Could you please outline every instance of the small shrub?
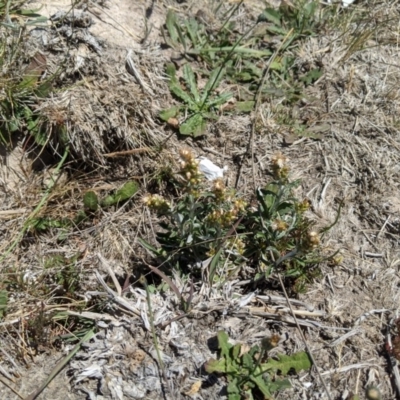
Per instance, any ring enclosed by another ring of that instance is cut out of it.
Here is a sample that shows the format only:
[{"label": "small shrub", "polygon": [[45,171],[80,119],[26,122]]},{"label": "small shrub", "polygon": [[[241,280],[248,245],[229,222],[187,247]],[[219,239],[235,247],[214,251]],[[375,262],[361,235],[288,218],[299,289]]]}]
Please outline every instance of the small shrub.
[{"label": "small shrub", "polygon": [[305,283],[319,271],[315,267],[322,258],[319,234],[311,229],[312,224],[305,214],[309,206],[307,200],[298,201],[292,191],[300,182],[290,182],[288,178],[289,172],[285,157],[279,154],[272,160],[271,170],[274,179],[264,187],[257,189],[255,205],[251,206],[232,189],[226,187],[220,178],[210,182],[205,180],[198,168],[198,161],[190,151],[182,151],[180,168],[175,179],[180,182],[181,196],[171,202],[158,195],[149,195],[144,198],[145,205],[159,213],[160,217],[159,230],[156,237],[159,247],[155,247],[141,239],[141,243],[157,257],[159,262],[168,271],[175,270],[185,274],[197,271],[202,267],[208,266],[208,273],[211,283],[218,279],[225,280],[240,273],[241,266],[246,263],[253,275],[245,277],[257,280],[270,277],[275,271],[281,273],[293,282],[296,290],[301,290]]}]

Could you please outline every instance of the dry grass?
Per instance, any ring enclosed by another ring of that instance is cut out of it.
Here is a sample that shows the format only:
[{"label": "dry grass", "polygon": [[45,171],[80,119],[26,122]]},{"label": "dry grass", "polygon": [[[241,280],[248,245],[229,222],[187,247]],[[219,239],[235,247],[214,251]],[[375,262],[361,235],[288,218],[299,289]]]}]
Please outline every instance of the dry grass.
[{"label": "dry grass", "polygon": [[[97,390],[97,380],[102,383],[104,398],[146,398],[183,398],[197,380],[203,381],[197,398],[214,399],[222,396],[223,380],[200,375],[201,364],[216,354],[210,339],[222,328],[235,340],[251,345],[275,332],[283,338],[275,351],[291,353],[308,346],[327,387],[326,391],[314,369],[291,382],[295,388],[277,395],[278,399],[354,398],[357,393],[362,399],[367,386],[378,386],[384,400],[400,396],[392,380],[394,366],[389,363],[385,345],[387,331],[396,334],[390,323],[398,314],[399,292],[399,157],[400,137],[398,117],[399,103],[398,25],[399,5],[395,2],[373,1],[341,9],[314,35],[303,40],[293,51],[299,71],[322,67],[324,75],[306,89],[300,101],[293,105],[278,97],[264,100],[252,115],[221,115],[215,123],[209,124],[208,135],[200,140],[177,140],[174,130],[163,125],[156,115],[173,102],[164,77],[164,64],[170,53],[153,45],[131,56],[143,84],[125,70],[126,49],[107,49],[102,56],[88,50],[83,68],[77,70],[72,58],[59,82],[69,84],[39,104],[39,111],[50,120],[48,152],[62,153],[67,143],[60,138],[60,125],[67,129],[71,152],[63,172],[37,217],[74,219],[83,208],[83,194],[90,189],[104,197],[133,177],[141,182],[141,190],[125,205],[102,209],[84,225],[38,231],[30,227],[9,255],[6,250],[19,237],[29,215],[43,197],[48,179],[43,170],[31,169],[33,157],[17,149],[31,149],[26,139],[11,155],[2,177],[0,247],[2,255],[0,288],[9,291],[8,311],[0,323],[2,341],[9,357],[0,355],[6,381],[25,395],[33,391],[34,379],[45,380],[38,360],[51,360],[50,349],[69,351],[69,345],[58,336],[87,330],[99,321],[98,336],[79,352],[68,368],[77,399]],[[221,166],[228,165],[227,184],[251,199],[254,186],[268,182],[269,161],[278,150],[288,157],[293,178],[301,178],[302,184],[295,195],[309,198],[312,205],[309,216],[320,227],[332,224],[343,201],[340,220],[322,241],[328,253],[339,249],[344,261],[336,265],[322,265],[323,273],[289,307],[277,280],[250,296],[240,278],[218,289],[205,282],[196,282],[192,289],[185,277],[175,276],[171,279],[180,291],[192,296],[192,312],[186,316],[179,308],[179,300],[173,291],[155,292],[150,297],[154,316],[148,313],[147,296],[138,281],[143,273],[155,287],[161,282],[149,274],[149,256],[137,242],[139,236],[154,243],[158,220],[138,201],[145,192],[156,192],[173,197],[169,178],[175,170],[178,150],[188,146],[198,155],[205,155]],[[249,3],[237,16],[239,25],[260,11]],[[153,319],[164,370],[162,374],[154,345],[149,317]],[[194,15],[197,5],[172,3],[176,10]],[[297,136],[296,124],[304,124],[316,139]],[[36,370],[31,381],[25,369],[36,361]],[[66,393],[67,380],[62,375],[57,384]],[[147,148],[151,151],[129,155],[130,150]],[[306,344],[296,326],[296,320],[303,329]],[[106,157],[110,153],[126,151],[116,158]],[[15,398],[5,388],[3,398]],[[57,66],[56,55],[49,64]]]}]

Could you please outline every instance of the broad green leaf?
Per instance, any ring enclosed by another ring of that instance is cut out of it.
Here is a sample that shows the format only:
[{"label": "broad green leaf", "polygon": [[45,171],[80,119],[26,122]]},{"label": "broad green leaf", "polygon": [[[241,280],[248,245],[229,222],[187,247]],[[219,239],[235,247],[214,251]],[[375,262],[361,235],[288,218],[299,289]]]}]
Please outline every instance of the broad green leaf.
[{"label": "broad green leaf", "polygon": [[179,106],[174,106],[170,108],[165,110],[162,110],[159,114],[160,119],[164,120],[162,121],[167,121],[171,118],[176,117],[179,112],[180,108]]},{"label": "broad green leaf", "polygon": [[179,36],[180,41],[183,47],[185,52],[187,52],[187,49],[185,35],[182,31],[182,29],[180,25],[178,24],[176,24],[176,28]]},{"label": "broad green leaf", "polygon": [[323,73],[319,68],[317,68],[310,71],[299,79],[304,82],[307,85],[309,85],[313,83],[321,77]]},{"label": "broad green leaf", "polygon": [[30,132],[34,139],[36,144],[37,144],[42,146],[46,144],[48,140],[48,133],[46,130],[45,125],[37,123],[33,129]]},{"label": "broad green leaf", "polygon": [[238,379],[231,379],[227,387],[228,396],[228,400],[241,400],[240,387],[239,389]]},{"label": "broad green leaf", "polygon": [[290,380],[285,379],[281,379],[277,378],[274,382],[269,382],[268,385],[270,392],[272,393],[276,392],[280,390],[291,388],[292,386],[289,381]]},{"label": "broad green leaf", "polygon": [[209,277],[209,281],[211,286],[213,284],[214,276],[223,250],[222,246],[213,257],[213,258],[210,264]]},{"label": "broad green leaf", "polygon": [[118,199],[118,201],[121,201],[126,200],[132,197],[139,189],[139,184],[135,181],[128,181],[123,185],[121,189],[117,190],[116,195]]},{"label": "broad green leaf", "polygon": [[288,33],[286,29],[273,25],[271,25],[267,27],[268,32],[276,35],[281,35],[283,36],[287,34]]},{"label": "broad green leaf", "polygon": [[247,353],[242,355],[242,363],[245,369],[252,370],[254,367],[254,360],[251,354]]},{"label": "broad green leaf", "polygon": [[98,197],[95,192],[91,191],[87,191],[89,192],[86,192],[83,199],[84,205],[86,208],[92,211],[97,211],[98,207]]},{"label": "broad green leaf", "polygon": [[139,190],[139,186],[137,182],[133,181],[128,181],[130,182],[125,183],[121,189],[117,190],[115,194],[107,196],[101,203],[101,207],[106,207],[111,206],[120,202],[123,201],[127,200],[131,197]]},{"label": "broad green leaf", "polygon": [[310,2],[304,6],[304,14],[305,18],[310,19],[315,14],[317,7],[317,2],[312,1]]},{"label": "broad green leaf", "polygon": [[309,355],[305,352],[299,352],[289,356],[285,355],[278,355],[276,361],[275,359],[271,359],[266,363],[261,364],[260,367],[261,371],[264,372],[271,370],[275,371],[280,371],[282,375],[287,375],[292,368],[297,374],[302,370],[306,370],[311,368],[312,364]]},{"label": "broad green leaf", "polygon": [[189,21],[187,21],[185,25],[189,36],[192,43],[192,47],[195,48],[196,46],[197,48],[199,35],[198,36],[199,25],[196,19],[194,18],[190,18]]},{"label": "broad green leaf", "polygon": [[271,70],[280,71],[284,70],[284,68],[281,62],[277,61],[272,61],[269,66],[269,67]]},{"label": "broad green leaf", "polygon": [[0,317],[1,319],[4,315],[6,311],[8,302],[8,292],[5,290],[0,290]]},{"label": "broad green leaf", "polygon": [[202,53],[224,53],[233,51],[234,53],[241,54],[249,56],[258,58],[270,56],[273,53],[269,50],[260,50],[239,46],[233,47],[235,46],[227,46],[223,47],[208,47],[201,50],[201,51],[197,50],[193,50],[188,53],[195,55]]},{"label": "broad green leaf", "polygon": [[204,132],[206,128],[206,122],[201,114],[197,113],[198,114],[195,114],[189,118],[181,125],[179,130],[182,135],[190,135],[194,137],[200,136],[205,133]]},{"label": "broad green leaf", "polygon": [[233,346],[232,351],[232,358],[233,360],[237,360],[239,357],[240,352],[241,348],[241,345],[239,344],[237,344]]},{"label": "broad green leaf", "polygon": [[222,331],[218,331],[217,336],[219,348],[221,352],[221,357],[223,357],[228,360],[229,358],[230,360],[230,350],[232,346],[229,342],[229,337],[226,332],[221,330]]},{"label": "broad green leaf", "polygon": [[39,24],[45,24],[48,20],[45,16],[41,16],[29,21],[25,24],[28,26],[42,26]]},{"label": "broad green leaf", "polygon": [[195,101],[198,103],[200,100],[199,92],[198,92],[196,79],[193,71],[189,63],[188,63],[184,65],[183,70],[183,76],[186,83]]},{"label": "broad green leaf", "polygon": [[206,104],[208,108],[218,106],[224,104],[231,98],[232,98],[232,94],[230,93],[224,93],[212,99],[208,99],[206,102]]},{"label": "broad green leaf", "polygon": [[225,373],[226,371],[226,362],[225,358],[220,358],[219,360],[211,359],[204,364],[204,368],[206,372],[211,374],[212,373],[216,372],[217,373]]},{"label": "broad green leaf", "polygon": [[280,12],[272,8],[268,7],[259,15],[257,22],[271,22],[277,26],[281,26],[281,18],[282,16]]},{"label": "broad green leaf", "polygon": [[262,374],[259,373],[258,368],[254,372],[254,374],[249,375],[249,379],[255,384],[264,396],[264,399],[272,399],[272,396],[270,388],[270,383],[268,377],[267,379],[263,378]]},{"label": "broad green leaf", "polygon": [[52,84],[53,83],[49,80],[47,80],[41,84],[35,89],[34,90],[35,95],[40,98],[45,98],[49,94],[53,87]]},{"label": "broad green leaf", "polygon": [[238,102],[235,104],[237,111],[244,112],[250,112],[253,110],[255,103],[255,101],[240,101],[242,102]]},{"label": "broad green leaf", "polygon": [[176,70],[174,65],[170,63],[171,64],[167,64],[166,68],[166,72],[170,79],[169,86],[170,89],[172,93],[176,95],[178,98],[186,103],[190,106],[197,106],[193,98],[191,98],[189,94],[183,90],[179,83],[179,82],[176,77]]},{"label": "broad green leaf", "polygon": [[174,45],[176,45],[178,40],[178,33],[176,28],[177,22],[177,20],[176,15],[174,11],[170,9],[167,14],[166,20],[166,24],[168,32],[171,38]]}]

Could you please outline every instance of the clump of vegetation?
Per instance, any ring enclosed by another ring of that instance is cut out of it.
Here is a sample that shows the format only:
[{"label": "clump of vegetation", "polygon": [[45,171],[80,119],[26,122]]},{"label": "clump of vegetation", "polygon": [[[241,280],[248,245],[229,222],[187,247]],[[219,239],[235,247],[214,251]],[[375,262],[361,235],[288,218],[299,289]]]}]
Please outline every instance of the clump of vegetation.
[{"label": "clump of vegetation", "polygon": [[46,97],[52,89],[53,76],[42,77],[46,69],[46,57],[38,52],[29,59],[26,58],[26,40],[29,26],[39,26],[48,19],[37,13],[38,10],[23,9],[21,1],[8,1],[0,4],[0,19],[2,27],[0,31],[1,42],[0,50],[0,142],[8,146],[13,135],[20,132],[27,133],[33,137],[36,143],[42,145],[46,143],[46,118],[34,109],[39,99]]},{"label": "clump of vegetation", "polygon": [[157,233],[158,247],[153,246],[142,239],[141,243],[155,255],[164,269],[168,271],[172,269],[187,274],[206,270],[211,283],[242,274],[240,266],[245,262],[253,267],[251,279],[267,278],[277,271],[292,279],[298,289],[315,274],[315,266],[321,258],[321,250],[319,234],[312,230],[312,224],[305,214],[309,205],[307,200],[298,201],[293,194],[293,190],[300,182],[289,182],[289,169],[285,157],[280,154],[273,158],[271,165],[272,181],[264,187],[257,190],[255,205],[250,205],[234,189],[226,187],[222,179],[216,179],[210,182],[206,180],[198,168],[199,162],[190,151],[184,150],[181,154],[180,168],[176,176],[176,180],[180,186],[180,196],[173,201],[168,201],[159,195],[149,195],[144,198],[144,204],[161,215],[160,229]]},{"label": "clump of vegetation", "polygon": [[39,216],[34,218],[29,221],[29,229],[32,231],[41,232],[55,228],[61,230],[61,235],[58,237],[62,238],[62,231],[75,227],[79,227],[83,222],[87,222],[98,210],[100,208],[104,209],[116,205],[120,205],[132,198],[139,191],[139,184],[135,181],[128,181],[113,193],[109,194],[103,198],[100,198],[94,191],[90,190],[85,193],[83,197],[83,202],[84,208],[80,210],[74,215],[69,218],[56,218],[48,216]]},{"label": "clump of vegetation", "polygon": [[[209,360],[205,365],[205,371],[208,373],[217,373],[226,375],[228,382],[227,391],[229,400],[253,399],[256,398],[256,394],[261,394],[264,399],[271,399],[273,393],[283,389],[291,387],[290,382],[282,376],[287,376],[292,371],[297,373],[301,371],[310,369],[312,364],[308,355],[304,352],[299,352],[290,356],[284,355],[278,355],[273,358],[268,357],[268,352],[277,345],[279,337],[264,338],[260,348],[257,344],[249,349],[239,344],[234,345],[230,343],[228,335],[223,331],[219,331],[217,335],[220,354],[219,360]],[[279,372],[279,377],[274,376]]]},{"label": "clump of vegetation", "polygon": [[[241,3],[232,7],[224,16],[224,22],[220,28],[211,28],[199,18],[189,18],[180,20],[173,10],[168,11],[164,39],[167,45],[181,52],[183,57],[190,61],[196,58],[202,67],[194,73],[190,64],[185,64],[183,68],[183,87],[179,84],[174,66],[167,65],[170,90],[184,105],[176,106],[164,111],[159,116],[176,128],[180,124],[175,119],[181,111],[185,111],[185,119],[179,128],[180,134],[197,136],[205,132],[205,120],[216,118],[217,109],[241,112],[249,112],[253,110],[257,92],[264,99],[281,98],[286,103],[294,103],[301,99],[305,87],[311,85],[322,76],[323,72],[320,67],[311,67],[307,70],[298,68],[296,64],[296,50],[301,40],[308,36],[315,35],[327,19],[332,18],[335,12],[333,7],[322,12],[318,2],[300,0],[289,6],[283,4],[278,10],[267,7],[252,26],[244,33],[239,31],[231,19]],[[238,86],[235,101],[228,105],[223,104],[232,98],[232,94],[213,95],[221,83],[222,79]],[[209,80],[200,95],[195,75],[205,77]]]},{"label": "clump of vegetation", "polygon": [[175,106],[161,112],[159,117],[172,125],[170,120],[176,118],[180,112],[184,111],[186,116],[185,120],[179,127],[179,132],[183,135],[190,135],[196,137],[204,133],[206,126],[206,121],[210,119],[215,119],[218,107],[226,103],[232,97],[231,93],[212,95],[213,91],[217,88],[225,73],[219,68],[211,72],[208,80],[204,88],[201,92],[198,89],[194,72],[189,64],[185,64],[183,71],[183,76],[185,87],[181,86],[176,76],[176,71],[173,64],[167,65],[167,74],[169,78],[169,86],[172,93],[178,98],[186,104],[183,106]]}]

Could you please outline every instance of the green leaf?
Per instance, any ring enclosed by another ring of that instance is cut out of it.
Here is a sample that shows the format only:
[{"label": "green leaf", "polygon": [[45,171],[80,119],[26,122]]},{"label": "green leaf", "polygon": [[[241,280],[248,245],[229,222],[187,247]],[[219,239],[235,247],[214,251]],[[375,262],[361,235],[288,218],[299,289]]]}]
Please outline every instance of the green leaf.
[{"label": "green leaf", "polygon": [[291,388],[292,386],[289,381],[290,380],[284,379],[277,379],[273,382],[269,382],[268,385],[270,392],[272,393],[285,389]]},{"label": "green leaf", "polygon": [[206,122],[203,117],[200,113],[196,113],[198,114],[195,114],[189,118],[181,125],[179,130],[182,135],[192,135],[190,136],[196,137],[200,136],[205,133],[204,132],[206,128]]},{"label": "green leaf", "polygon": [[236,103],[236,108],[239,112],[243,112],[247,113],[252,111],[255,105],[255,101],[242,101]]},{"label": "green leaf", "polygon": [[4,315],[6,311],[8,302],[8,292],[5,290],[0,290],[0,317],[1,319]]},{"label": "green leaf", "polygon": [[224,104],[232,97],[232,94],[230,93],[224,93],[210,100],[210,99],[206,101],[206,104],[208,108],[213,107]]},{"label": "green leaf", "polygon": [[180,108],[181,107],[175,106],[165,110],[162,110],[159,114],[160,119],[164,120],[162,121],[167,121],[171,118],[176,117],[179,112]]},{"label": "green leaf", "polygon": [[323,74],[323,72],[318,68],[317,68],[308,72],[307,74],[300,78],[300,80],[304,82],[307,85],[309,85],[313,83],[319,79]]},{"label": "green leaf", "polygon": [[95,192],[91,191],[87,191],[89,192],[86,192],[83,199],[84,205],[86,208],[94,212],[97,211],[98,207],[98,197]]},{"label": "green leaf", "polygon": [[220,358],[219,360],[211,359],[204,364],[204,368],[206,372],[210,374],[215,372],[218,373],[225,373],[226,371],[226,362],[225,358]]},{"label": "green leaf", "polygon": [[265,378],[258,372],[258,367],[253,375],[249,375],[249,379],[255,384],[264,396],[264,399],[272,399],[272,396],[270,388],[270,383],[268,378],[269,377]]},{"label": "green leaf", "polygon": [[176,28],[179,36],[180,41],[183,47],[185,52],[187,52],[187,49],[185,35],[182,31],[182,29],[180,25],[178,24],[176,24]]},{"label": "green leaf", "polygon": [[282,375],[287,375],[292,368],[297,374],[302,370],[306,370],[311,368],[312,364],[309,355],[305,352],[299,352],[289,356],[285,355],[278,355],[276,361],[275,359],[271,359],[266,363],[260,365],[262,372],[265,372],[271,370],[275,372],[280,371]]},{"label": "green leaf", "polygon": [[115,194],[107,196],[101,203],[102,208],[103,207],[108,207],[116,204],[122,201],[128,200],[131,197],[139,190],[139,186],[137,182],[133,181],[128,181],[130,182],[125,183],[121,189],[117,190]]},{"label": "green leaf", "polygon": [[237,379],[231,379],[227,387],[228,397],[229,400],[241,400],[240,390],[239,387]]},{"label": "green leaf", "polygon": [[282,35],[282,36],[287,34],[287,33],[286,29],[273,25],[271,25],[267,27],[268,32],[276,35]]},{"label": "green leaf", "polygon": [[214,276],[223,250],[222,246],[213,257],[213,258],[210,264],[209,277],[209,281],[211,286],[213,284]]},{"label": "green leaf", "polygon": [[243,54],[249,57],[261,58],[269,56],[273,53],[269,50],[260,50],[239,46],[233,47],[235,46],[226,46],[224,47],[208,47],[199,51],[193,50],[188,53],[191,54],[196,55],[198,54],[209,53],[213,54],[214,53],[220,54],[230,52],[233,50],[235,54]]},{"label": "green leaf", "polygon": [[138,242],[153,255],[158,256],[159,256],[162,251],[162,250],[157,248],[153,246],[149,243],[143,239],[139,238],[137,238]]},{"label": "green leaf", "polygon": [[225,73],[225,68],[218,67],[211,72],[208,80],[205,86],[203,96],[202,94],[201,102],[205,102],[207,98],[210,94],[210,92],[216,89],[223,78]]},{"label": "green leaf", "polygon": [[177,20],[175,12],[171,9],[169,9],[167,15],[166,20],[166,24],[168,32],[171,38],[174,45],[176,45],[178,41],[178,32],[176,28],[177,22]]},{"label": "green leaf", "polygon": [[222,331],[218,331],[217,336],[219,348],[221,352],[221,356],[227,359],[230,359],[230,350],[232,346],[229,342],[229,337],[225,331],[221,330]]},{"label": "green leaf", "polygon": [[198,40],[199,36],[198,33],[199,29],[199,25],[196,19],[194,18],[190,18],[185,24],[187,31],[188,34],[192,43],[192,46],[195,48],[198,44]]},{"label": "green leaf", "polygon": [[277,26],[281,26],[281,13],[273,8],[267,7],[259,16],[257,22],[271,22]]},{"label": "green leaf", "polygon": [[253,358],[249,353],[245,353],[242,357],[242,363],[245,369],[252,370],[254,367],[254,362]]},{"label": "green leaf", "polygon": [[200,100],[199,92],[198,92],[196,79],[193,71],[190,65],[188,63],[184,65],[183,70],[183,76],[190,91],[195,101],[198,103]]},{"label": "green leaf", "polygon": [[34,91],[35,95],[40,98],[45,98],[49,94],[52,89],[53,88],[52,83],[50,80],[46,80],[46,81],[39,85]]},{"label": "green leaf", "polygon": [[194,106],[196,107],[196,103],[194,101],[187,92],[184,91],[180,85],[176,77],[176,71],[175,67],[172,63],[168,63],[166,67],[166,72],[169,77],[170,81],[169,83],[169,87],[172,93],[176,95],[179,99],[183,101],[189,105]]}]

